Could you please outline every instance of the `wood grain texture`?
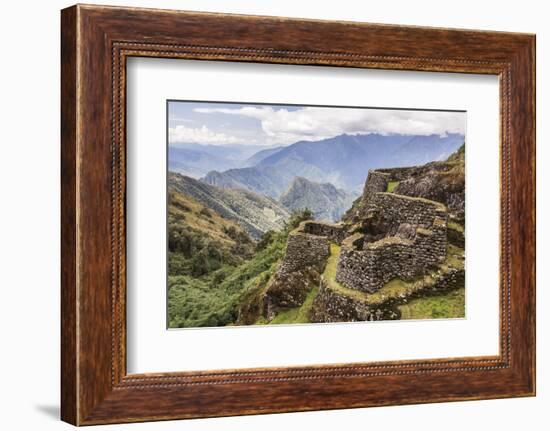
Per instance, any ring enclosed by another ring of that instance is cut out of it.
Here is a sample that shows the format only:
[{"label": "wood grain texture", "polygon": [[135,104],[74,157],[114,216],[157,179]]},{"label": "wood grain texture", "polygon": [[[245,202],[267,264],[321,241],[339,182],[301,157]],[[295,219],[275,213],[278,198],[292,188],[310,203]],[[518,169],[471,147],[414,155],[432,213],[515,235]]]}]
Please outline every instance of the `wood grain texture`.
[{"label": "wood grain texture", "polygon": [[[534,96],[535,39],[533,35],[322,21],[93,6],[76,6],[62,11],[62,419],[76,425],[198,417],[328,409],[533,395],[535,390],[535,188]],[[210,60],[494,74],[500,76],[501,132],[501,303],[500,354],[496,357],[443,358],[430,360],[258,369],[126,375],[125,326],[126,269],[125,264],[125,140],[126,58],[136,56]]]},{"label": "wood grain texture", "polygon": [[71,8],[62,15],[61,36],[61,174],[61,253],[62,257],[61,276],[62,289],[61,294],[61,312],[62,316],[61,335],[61,417],[66,421],[73,423],[77,422],[78,399],[77,390],[77,309],[76,286],[76,214],[77,210],[76,201],[76,68],[77,61],[76,38],[77,31],[76,22],[76,8]]}]

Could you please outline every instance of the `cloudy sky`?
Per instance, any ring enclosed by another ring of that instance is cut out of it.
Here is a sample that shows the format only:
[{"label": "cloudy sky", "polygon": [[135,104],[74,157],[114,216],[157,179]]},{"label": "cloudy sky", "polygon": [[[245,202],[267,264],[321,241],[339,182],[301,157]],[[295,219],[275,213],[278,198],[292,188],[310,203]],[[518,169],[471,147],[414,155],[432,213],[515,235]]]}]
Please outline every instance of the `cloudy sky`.
[{"label": "cloudy sky", "polygon": [[318,140],[342,134],[366,134],[371,133],[424,135],[454,133],[465,134],[466,113],[462,112],[420,111],[356,108],[312,107],[281,105],[268,105],[190,102],[170,101],[168,109],[169,145],[178,147],[178,144],[191,143],[220,145],[235,144],[251,144],[261,146],[288,145],[301,140]]}]

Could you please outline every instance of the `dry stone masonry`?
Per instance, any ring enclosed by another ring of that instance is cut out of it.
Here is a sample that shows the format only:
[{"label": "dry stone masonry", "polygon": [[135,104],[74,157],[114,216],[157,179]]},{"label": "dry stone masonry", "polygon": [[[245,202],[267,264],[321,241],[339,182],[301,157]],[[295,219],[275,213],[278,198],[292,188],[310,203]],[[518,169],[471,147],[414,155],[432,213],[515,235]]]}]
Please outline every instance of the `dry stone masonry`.
[{"label": "dry stone masonry", "polygon": [[307,228],[309,226],[309,222],[302,222],[299,227],[289,234],[285,256],[278,271],[285,274],[304,269],[310,266],[323,267],[329,254],[329,239],[327,235],[321,235],[309,232]]},{"label": "dry stone masonry", "polygon": [[432,280],[417,291],[411,293],[404,298],[398,297],[374,304],[356,297],[344,294],[329,288],[325,280],[321,280],[319,292],[314,301],[310,316],[311,321],[317,323],[340,322],[368,321],[391,320],[401,318],[400,312],[397,306],[405,299],[409,301],[417,297],[421,297],[464,286],[465,274],[464,269],[450,268],[445,272],[437,272],[433,275]]},{"label": "dry stone masonry", "polygon": [[[296,307],[302,305],[313,284],[318,284],[320,280],[320,274],[324,269],[329,253],[329,237],[334,238],[338,235],[339,227],[321,223],[321,227],[313,227],[316,223],[305,221],[289,234],[285,255],[278,269],[272,279],[263,298],[263,315],[268,318],[272,317],[281,309]],[[326,235],[318,235],[310,232],[322,233]]]},{"label": "dry stone masonry", "polygon": [[437,265],[445,260],[447,243],[447,215],[445,207],[437,202],[382,192],[373,192],[365,203],[365,220],[371,220],[370,226],[367,222],[367,232],[356,233],[343,241],[335,279],[349,288],[372,293],[394,278],[411,279],[425,272],[427,268]]},{"label": "dry stone masonry", "polygon": [[[370,170],[365,184],[360,204],[349,222],[336,224],[312,221],[305,221],[289,234],[285,256],[267,289],[264,298],[264,317],[271,318],[281,309],[300,306],[313,286],[320,286],[309,315],[313,322],[371,320],[383,320],[397,318],[396,309],[390,302],[375,306],[361,299],[361,295],[375,293],[394,278],[413,283],[430,273],[433,281],[426,289],[438,290],[457,287],[464,284],[464,269],[448,268],[445,264],[448,251],[448,227],[449,213],[446,205],[436,201],[419,197],[414,197],[387,191],[390,181],[405,181],[412,175],[419,175],[433,167],[428,165],[421,167]],[[330,242],[341,246],[334,280],[343,288],[334,289],[321,276],[330,253]],[[439,268],[447,268],[443,273]]]},{"label": "dry stone masonry", "polygon": [[345,225],[340,223],[338,224],[333,224],[324,222],[310,221],[305,221],[298,229],[298,231],[313,235],[326,237],[331,241],[336,243],[340,245],[347,235],[347,231]]}]

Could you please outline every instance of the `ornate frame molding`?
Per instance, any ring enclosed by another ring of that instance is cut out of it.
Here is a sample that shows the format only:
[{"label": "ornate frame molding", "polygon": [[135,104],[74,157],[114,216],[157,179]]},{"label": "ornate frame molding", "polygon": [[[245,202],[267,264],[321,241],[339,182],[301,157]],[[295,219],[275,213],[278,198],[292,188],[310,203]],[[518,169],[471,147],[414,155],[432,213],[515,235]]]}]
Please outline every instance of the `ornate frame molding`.
[{"label": "ornate frame molding", "polygon": [[[62,260],[63,270],[62,285],[62,419],[74,424],[89,424],[382,405],[534,395],[534,204],[534,36],[528,35],[270,18],[92,6],[76,6],[62,11]],[[126,375],[125,258],[126,141],[125,137],[126,59],[131,56],[233,61],[494,74],[500,77],[501,111],[501,297],[500,354],[496,356],[300,367]],[[313,33],[323,35],[338,30],[342,40],[299,41]],[[208,36],[200,30],[206,23],[223,29]],[[264,402],[249,399],[246,395],[251,390],[264,393]],[[252,35],[259,25],[274,30],[258,36]],[[306,390],[311,394],[306,401],[298,395]],[[276,36],[277,30],[284,29],[285,39]],[[529,216],[520,219],[518,211]]]}]

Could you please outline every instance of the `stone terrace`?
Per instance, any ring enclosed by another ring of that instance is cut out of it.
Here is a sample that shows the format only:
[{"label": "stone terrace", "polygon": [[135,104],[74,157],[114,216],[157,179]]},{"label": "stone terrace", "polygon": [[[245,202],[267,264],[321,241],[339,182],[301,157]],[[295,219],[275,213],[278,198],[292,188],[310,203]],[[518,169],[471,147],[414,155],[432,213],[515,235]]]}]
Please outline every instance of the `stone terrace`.
[{"label": "stone terrace", "polygon": [[445,205],[427,199],[410,197],[386,192],[388,184],[392,177],[391,173],[375,171],[370,171],[364,188],[362,213],[363,225],[359,232],[347,238],[343,242],[335,279],[349,288],[371,293],[376,292],[386,283],[394,278],[410,279],[422,274],[430,267],[437,265],[445,259],[447,243],[447,211]]}]

